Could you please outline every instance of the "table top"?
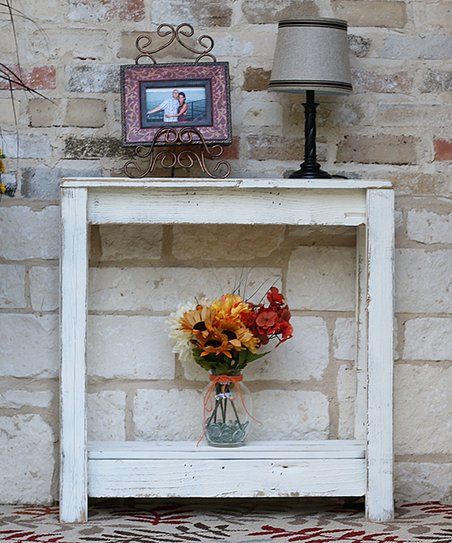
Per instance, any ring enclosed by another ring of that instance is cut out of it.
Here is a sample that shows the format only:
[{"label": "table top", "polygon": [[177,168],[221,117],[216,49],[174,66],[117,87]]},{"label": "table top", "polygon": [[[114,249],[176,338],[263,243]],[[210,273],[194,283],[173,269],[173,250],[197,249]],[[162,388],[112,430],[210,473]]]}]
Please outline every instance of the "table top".
[{"label": "table top", "polygon": [[159,188],[174,189],[187,188],[198,189],[203,188],[222,189],[226,188],[243,189],[259,189],[263,190],[282,189],[286,190],[295,189],[340,190],[392,189],[392,182],[384,180],[352,179],[333,178],[329,179],[294,179],[272,178],[240,178],[217,180],[206,178],[153,178],[133,179],[125,177],[77,177],[73,178],[62,178],[61,188],[86,188],[90,189],[109,188],[113,189],[118,188]]}]

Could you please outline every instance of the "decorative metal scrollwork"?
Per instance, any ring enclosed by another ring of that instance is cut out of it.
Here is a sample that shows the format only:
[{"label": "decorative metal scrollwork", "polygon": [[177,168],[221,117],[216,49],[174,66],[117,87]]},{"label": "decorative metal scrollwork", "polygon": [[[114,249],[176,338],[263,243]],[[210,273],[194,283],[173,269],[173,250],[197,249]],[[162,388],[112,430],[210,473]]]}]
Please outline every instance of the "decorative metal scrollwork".
[{"label": "decorative metal scrollwork", "polygon": [[[196,162],[203,172],[212,178],[219,178],[223,179],[229,176],[231,172],[231,165],[226,161],[220,160],[210,169],[205,160],[213,160],[220,159],[224,149],[220,144],[208,146],[203,136],[198,129],[191,127],[185,127],[180,129],[163,127],[156,134],[151,146],[147,147],[142,146],[136,147],[136,157],[125,164],[124,169],[127,176],[133,178],[143,178],[149,176],[158,165],[166,169],[172,169],[178,166],[184,168],[192,168]],[[179,149],[171,148],[163,148],[159,150],[157,146],[163,144],[168,146],[189,145],[198,146],[191,149],[183,148]]]},{"label": "decorative metal scrollwork", "polygon": [[[174,171],[174,167],[191,168],[197,163],[205,174],[212,178],[219,178],[223,179],[229,176],[231,172],[231,166],[227,161],[219,159],[225,149],[219,144],[208,145],[200,131],[194,127],[162,127],[155,135],[149,146],[138,146],[135,150],[135,157],[126,163],[123,169],[127,176],[133,178],[143,178],[151,175],[157,166]],[[187,43],[187,39],[194,37],[194,29],[189,23],[183,23],[177,26],[164,23],[159,25],[156,31],[157,37],[166,40],[158,46],[153,44],[153,37],[146,35],[140,35],[136,40],[136,47],[139,53],[135,59],[135,64],[139,64],[142,59],[157,65],[155,55],[167,48],[176,41],[181,46],[195,55],[194,62],[211,61],[216,62],[216,58],[211,52],[214,46],[214,41],[212,37],[204,34],[198,37],[193,46]],[[211,166],[207,165],[207,160],[218,160]],[[184,146],[193,146],[193,149],[188,149]],[[170,147],[161,149],[160,145]]]},{"label": "decorative metal scrollwork", "polygon": [[140,53],[135,59],[135,63],[139,64],[142,59],[147,59],[153,63],[158,64],[154,56],[157,53],[167,48],[176,40],[185,49],[196,55],[194,59],[195,63],[208,59],[215,62],[216,58],[211,52],[214,46],[214,41],[212,37],[207,35],[202,35],[195,41],[200,48],[193,47],[184,41],[184,38],[191,38],[194,34],[194,29],[189,23],[182,23],[176,27],[165,23],[158,26],[156,33],[159,38],[168,38],[165,42],[157,47],[153,48],[153,38],[147,35],[140,35],[136,40],[136,45],[137,49]]}]

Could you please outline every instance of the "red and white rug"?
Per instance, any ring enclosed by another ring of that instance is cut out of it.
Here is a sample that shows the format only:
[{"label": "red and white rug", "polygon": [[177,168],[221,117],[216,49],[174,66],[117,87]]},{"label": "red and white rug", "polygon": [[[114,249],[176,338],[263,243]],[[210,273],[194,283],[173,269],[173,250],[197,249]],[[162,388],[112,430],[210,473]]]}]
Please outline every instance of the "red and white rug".
[{"label": "red and white rug", "polygon": [[90,518],[88,523],[83,525],[61,525],[58,521],[58,507],[0,506],[0,541],[14,543],[32,542],[38,543],[205,543],[223,542],[246,543],[293,543],[297,542],[310,543],[452,543],[452,506],[436,502],[407,504],[398,508],[395,521],[387,523],[373,523],[365,521],[361,503],[347,506],[309,503],[293,500],[270,501],[229,500],[203,501],[184,500],[175,502],[163,501],[128,501],[123,504],[116,502],[112,505],[105,503],[90,505]]}]

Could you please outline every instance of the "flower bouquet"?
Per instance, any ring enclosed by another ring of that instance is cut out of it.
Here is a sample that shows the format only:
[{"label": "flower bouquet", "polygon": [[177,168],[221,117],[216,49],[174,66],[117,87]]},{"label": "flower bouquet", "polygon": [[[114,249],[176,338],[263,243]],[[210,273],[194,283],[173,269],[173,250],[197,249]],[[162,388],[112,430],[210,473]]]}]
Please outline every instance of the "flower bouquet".
[{"label": "flower bouquet", "polygon": [[209,372],[210,383],[204,392],[203,409],[203,432],[209,444],[215,446],[237,446],[243,444],[249,430],[250,420],[254,418],[251,413],[250,392],[243,383],[243,371],[248,364],[266,355],[268,351],[262,352],[262,347],[269,345],[270,341],[275,340],[277,346],[292,337],[293,330],[290,320],[291,314],[283,296],[276,287],[271,287],[259,304],[243,299],[239,294],[225,294],[215,301],[202,300],[180,306],[169,318],[170,337],[174,343],[174,351],[181,359],[198,365]]},{"label": "flower bouquet", "polygon": [[0,149],[0,200],[2,195],[6,194],[8,196],[13,197],[15,193],[15,189],[14,186],[9,183],[7,183],[3,182],[2,177],[2,173],[3,175],[6,171],[4,160],[6,157],[1,148]]}]

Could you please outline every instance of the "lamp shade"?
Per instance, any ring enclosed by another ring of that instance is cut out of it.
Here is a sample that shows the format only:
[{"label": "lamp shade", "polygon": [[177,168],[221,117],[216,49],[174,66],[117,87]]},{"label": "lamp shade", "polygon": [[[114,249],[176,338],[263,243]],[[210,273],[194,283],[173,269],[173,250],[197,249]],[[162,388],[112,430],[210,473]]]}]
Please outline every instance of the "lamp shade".
[{"label": "lamp shade", "polygon": [[269,90],[295,93],[299,93],[311,90],[325,94],[347,94],[352,92],[347,35],[347,22],[343,20],[320,18],[311,19],[283,20],[279,22],[277,39]]}]

